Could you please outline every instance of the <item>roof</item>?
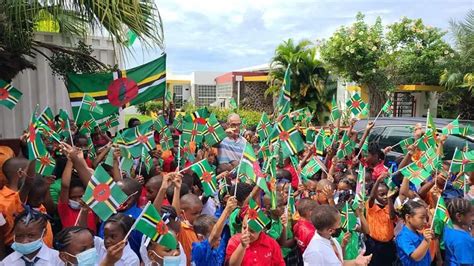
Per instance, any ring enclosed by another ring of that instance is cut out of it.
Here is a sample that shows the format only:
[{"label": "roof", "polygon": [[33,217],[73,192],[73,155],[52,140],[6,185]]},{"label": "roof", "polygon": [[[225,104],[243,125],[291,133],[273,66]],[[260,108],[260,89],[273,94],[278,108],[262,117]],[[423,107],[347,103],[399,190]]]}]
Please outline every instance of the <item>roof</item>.
[{"label": "roof", "polygon": [[[427,118],[425,117],[379,117],[376,122],[376,126],[395,125],[415,125],[416,123],[420,123],[425,126]],[[433,118],[434,122],[438,128],[442,128],[454,120],[453,119]],[[359,131],[364,130],[367,124],[368,119],[362,119],[357,122],[354,126],[354,131]],[[460,120],[460,124],[469,124],[473,125],[474,121],[468,120]],[[368,121],[374,121],[375,117],[371,117]]]},{"label": "roof", "polygon": [[234,70],[231,72],[252,72],[256,71],[261,72],[268,72],[270,68],[270,64],[268,63],[264,63],[266,64],[262,64],[248,67],[240,69]]}]

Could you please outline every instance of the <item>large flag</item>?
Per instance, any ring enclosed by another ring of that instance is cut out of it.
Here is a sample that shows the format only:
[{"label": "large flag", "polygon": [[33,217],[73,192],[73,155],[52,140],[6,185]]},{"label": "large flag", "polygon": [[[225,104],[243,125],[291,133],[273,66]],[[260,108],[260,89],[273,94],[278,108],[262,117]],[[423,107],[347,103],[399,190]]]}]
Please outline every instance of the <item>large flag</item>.
[{"label": "large flag", "polygon": [[302,170],[301,173],[302,178],[306,180],[308,180],[309,179],[321,169],[321,165],[318,163],[317,159],[313,157],[305,166]]},{"label": "large flag", "polygon": [[174,236],[170,233],[166,224],[163,220],[159,213],[153,205],[149,201],[148,204],[145,206],[135,224],[135,229],[141,232],[148,237],[153,241],[163,246],[173,250],[177,248],[177,241]]},{"label": "large flag", "polygon": [[96,102],[103,110],[102,115],[94,114],[94,118],[99,119],[118,112],[120,107],[142,103],[162,97],[165,93],[166,81],[165,83],[166,71],[166,54],[144,65],[127,70],[122,70],[106,73],[82,74],[69,74],[67,77],[68,90],[75,117],[76,116],[83,98],[85,94],[92,96]]},{"label": "large flag", "polygon": [[341,113],[337,104],[337,102],[335,98],[335,96],[333,96],[332,101],[331,108],[330,121],[333,122],[334,122],[341,117]]},{"label": "large flag", "polygon": [[459,119],[457,118],[443,128],[442,131],[443,134],[454,134],[458,135],[460,134],[460,130]]},{"label": "large flag", "polygon": [[291,73],[290,66],[289,64],[285,72],[283,81],[281,87],[277,104],[280,108],[284,106],[291,101]]},{"label": "large flag", "polygon": [[205,141],[209,146],[212,146],[221,142],[226,136],[225,130],[223,128],[217,119],[216,114],[212,113],[207,120],[206,125],[206,127],[204,131]]},{"label": "large flag", "polygon": [[474,151],[463,152],[463,151],[457,148],[456,149],[452,159],[450,168],[450,172],[470,172],[474,171]]},{"label": "large flag", "polygon": [[116,213],[116,209],[127,199],[127,195],[123,192],[113,179],[108,174],[102,166],[98,166],[95,170],[88,184],[85,192],[82,199],[97,215],[102,221],[106,221],[112,214]]},{"label": "large flag", "polygon": [[190,168],[199,178],[203,187],[204,194],[209,197],[211,197],[214,195],[218,188],[217,181],[214,170],[212,168],[208,162],[207,159],[204,159],[190,166]]},{"label": "large flag", "polygon": [[438,200],[437,206],[436,206],[434,215],[433,220],[433,228],[436,235],[441,235],[443,231],[445,226],[452,227],[453,225],[451,220],[449,216],[449,213],[446,206],[444,199],[440,196]]},{"label": "large flag", "polygon": [[304,149],[304,142],[299,132],[293,124],[288,116],[285,116],[281,122],[276,123],[273,130],[271,134],[270,140],[272,144],[278,141],[282,142],[281,143],[281,147],[283,158],[286,158],[299,152]]},{"label": "large flag", "polygon": [[404,177],[409,179],[409,181],[416,185],[418,187],[420,186],[422,182],[428,178],[431,174],[431,173],[418,166],[417,162],[414,162],[409,165],[400,170],[400,171]]},{"label": "large flag", "polygon": [[264,212],[253,199],[249,199],[248,218],[248,226],[255,232],[259,232],[263,230],[270,221],[270,219],[266,216]]},{"label": "large flag", "polygon": [[5,106],[11,110],[13,109],[21,98],[22,94],[19,90],[15,88],[9,83],[5,81],[0,79],[0,105],[4,105]]},{"label": "large flag", "polygon": [[355,116],[359,115],[360,112],[362,112],[366,105],[362,100],[359,94],[357,93],[356,93],[346,102],[347,107],[352,113]]},{"label": "large flag", "polygon": [[257,133],[260,140],[260,142],[262,142],[266,140],[271,132],[270,133],[271,128],[271,124],[267,114],[264,112],[263,112],[260,120],[257,126]]},{"label": "large flag", "polygon": [[156,144],[154,140],[154,132],[148,123],[145,123],[140,125],[133,128],[128,129],[121,133],[122,137],[117,143],[123,146],[128,149],[131,154],[135,159],[141,156],[142,148],[143,146],[148,152],[156,147]]}]

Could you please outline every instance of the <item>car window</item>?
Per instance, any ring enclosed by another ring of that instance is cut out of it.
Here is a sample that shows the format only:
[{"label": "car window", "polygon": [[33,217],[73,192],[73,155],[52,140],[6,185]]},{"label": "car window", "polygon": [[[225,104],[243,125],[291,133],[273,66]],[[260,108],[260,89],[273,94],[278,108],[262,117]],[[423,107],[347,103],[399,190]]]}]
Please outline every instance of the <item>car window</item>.
[{"label": "car window", "polygon": [[[379,145],[382,149],[388,146],[392,146],[396,144],[402,140],[410,137],[414,137],[413,136],[412,130],[407,126],[402,125],[398,126],[387,126],[381,137],[379,141]],[[400,146],[396,146],[393,150],[397,152],[403,153],[403,152]]]},{"label": "car window", "polygon": [[459,136],[452,135],[448,135],[448,137],[443,147],[444,147],[443,152],[446,160],[447,159],[451,159],[453,155],[456,148],[456,147],[459,149],[463,149],[467,143],[469,150],[473,150],[474,148],[474,143]]}]

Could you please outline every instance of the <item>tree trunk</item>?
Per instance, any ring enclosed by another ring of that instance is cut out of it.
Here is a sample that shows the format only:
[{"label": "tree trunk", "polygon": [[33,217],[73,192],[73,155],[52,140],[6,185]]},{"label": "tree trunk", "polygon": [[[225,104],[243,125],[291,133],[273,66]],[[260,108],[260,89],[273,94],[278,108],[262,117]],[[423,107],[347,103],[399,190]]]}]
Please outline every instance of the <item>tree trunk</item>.
[{"label": "tree trunk", "polygon": [[368,92],[369,96],[370,110],[370,117],[375,117],[380,111],[385,102],[387,97],[385,92],[380,90],[376,85],[367,85]]}]

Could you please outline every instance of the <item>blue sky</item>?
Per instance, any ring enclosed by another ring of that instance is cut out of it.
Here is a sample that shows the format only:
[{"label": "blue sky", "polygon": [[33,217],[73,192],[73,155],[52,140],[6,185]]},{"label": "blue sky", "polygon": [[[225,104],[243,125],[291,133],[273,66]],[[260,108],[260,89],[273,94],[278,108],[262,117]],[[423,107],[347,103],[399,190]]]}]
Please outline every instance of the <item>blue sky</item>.
[{"label": "blue sky", "polygon": [[[167,65],[169,71],[182,74],[204,70],[225,72],[245,67],[269,62],[277,45],[288,38],[314,40],[329,37],[339,26],[351,24],[355,19],[356,12],[361,11],[366,15],[366,21],[373,23],[378,15],[385,26],[405,16],[411,18],[422,18],[425,24],[447,30],[451,18],[462,19],[469,9],[474,8],[474,0],[400,0],[396,1],[378,0],[355,0],[351,1],[323,0],[177,0],[156,0],[164,24],[166,52],[168,56]],[[133,57],[128,56],[125,63],[128,68],[144,63],[161,54],[159,49],[142,49],[141,44],[137,41],[133,47]]]}]

